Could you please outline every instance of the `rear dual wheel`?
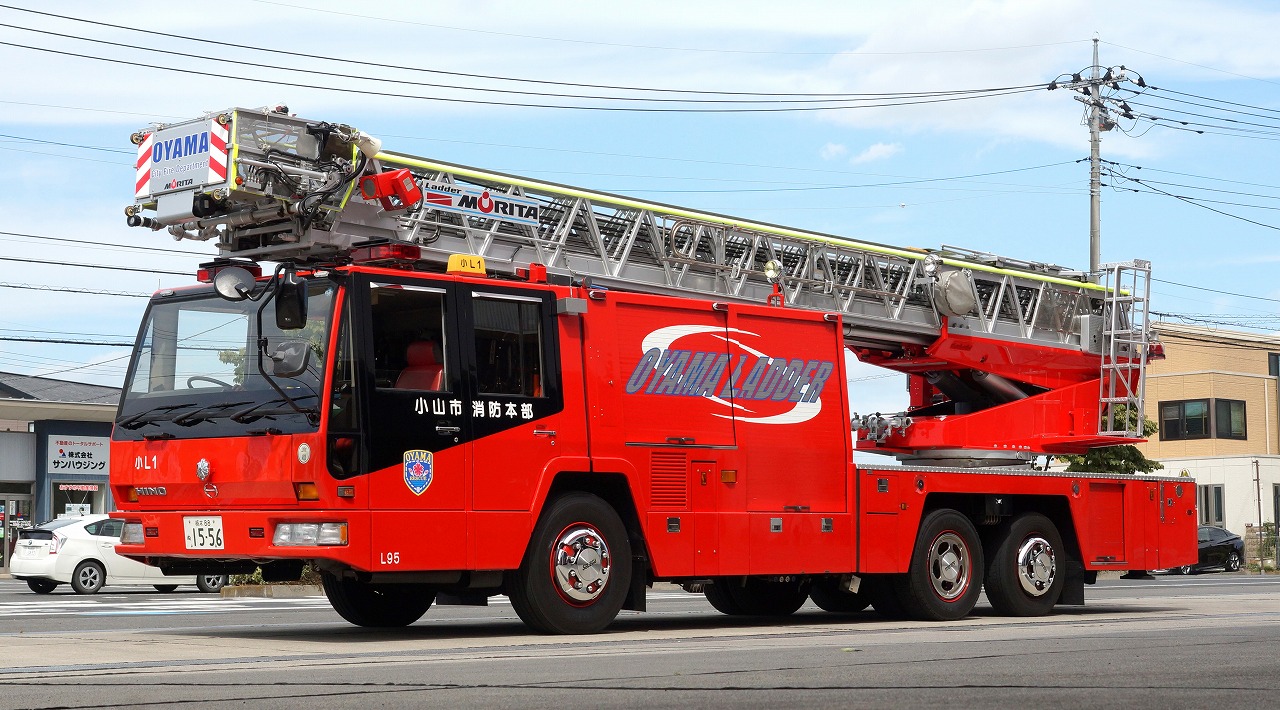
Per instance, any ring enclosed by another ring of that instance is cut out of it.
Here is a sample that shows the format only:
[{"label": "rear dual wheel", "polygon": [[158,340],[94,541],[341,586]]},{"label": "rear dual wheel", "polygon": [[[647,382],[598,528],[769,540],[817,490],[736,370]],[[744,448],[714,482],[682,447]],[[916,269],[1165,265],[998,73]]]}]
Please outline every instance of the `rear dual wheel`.
[{"label": "rear dual wheel", "polygon": [[565,634],[584,634],[598,632],[610,624],[621,610],[631,584],[632,552],[626,529],[616,511],[602,499],[589,493],[572,493],[558,497],[548,504],[535,529],[520,568],[507,574],[505,589],[518,616],[531,628],[542,633]]},{"label": "rear dual wheel", "polygon": [[844,614],[860,612],[867,608],[871,603],[871,599],[865,586],[868,580],[863,579],[858,592],[850,592],[841,588],[838,578],[830,577],[825,577],[814,580],[809,589],[809,596],[817,607],[827,612]]},{"label": "rear dual wheel", "polygon": [[1064,549],[1061,537],[1054,524],[1044,515],[1037,513],[1024,513],[1001,526],[991,541],[987,556],[986,592],[989,601],[997,613],[1008,616],[1038,616],[1047,614],[1059,600],[1065,581],[1062,566]]}]

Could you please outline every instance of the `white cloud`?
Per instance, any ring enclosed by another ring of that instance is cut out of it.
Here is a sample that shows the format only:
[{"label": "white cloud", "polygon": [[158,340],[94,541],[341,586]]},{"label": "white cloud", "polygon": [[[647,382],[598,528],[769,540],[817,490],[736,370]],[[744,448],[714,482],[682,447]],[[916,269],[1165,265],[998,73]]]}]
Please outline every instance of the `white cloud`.
[{"label": "white cloud", "polygon": [[830,160],[841,157],[847,153],[847,147],[842,144],[831,143],[829,142],[822,147],[819,152],[820,157],[824,160]]},{"label": "white cloud", "polygon": [[888,144],[881,142],[877,142],[864,150],[849,161],[853,164],[858,164],[876,161],[886,159],[903,151],[901,144],[896,143]]}]

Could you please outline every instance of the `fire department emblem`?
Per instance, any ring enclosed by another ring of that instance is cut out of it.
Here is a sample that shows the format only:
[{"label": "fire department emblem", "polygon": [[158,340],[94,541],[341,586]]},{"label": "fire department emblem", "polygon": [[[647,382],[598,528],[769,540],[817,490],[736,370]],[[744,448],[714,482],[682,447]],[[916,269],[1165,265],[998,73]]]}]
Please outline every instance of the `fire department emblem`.
[{"label": "fire department emblem", "polygon": [[404,479],[409,489],[416,495],[420,495],[431,485],[433,478],[433,461],[431,452],[423,450],[409,450],[404,453]]}]

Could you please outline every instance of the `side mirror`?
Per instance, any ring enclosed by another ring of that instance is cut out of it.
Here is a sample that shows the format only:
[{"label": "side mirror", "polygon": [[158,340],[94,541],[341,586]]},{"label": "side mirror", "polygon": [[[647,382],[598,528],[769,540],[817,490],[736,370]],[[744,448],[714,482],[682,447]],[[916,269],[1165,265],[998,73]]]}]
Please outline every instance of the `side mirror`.
[{"label": "side mirror", "polygon": [[269,355],[272,362],[272,375],[276,377],[290,378],[299,376],[307,370],[311,350],[309,342],[305,340],[295,339],[279,342]]},{"label": "side mirror", "polygon": [[302,329],[306,324],[308,300],[307,285],[304,281],[298,281],[292,273],[287,273],[283,276],[275,297],[275,313],[276,327],[282,331]]}]

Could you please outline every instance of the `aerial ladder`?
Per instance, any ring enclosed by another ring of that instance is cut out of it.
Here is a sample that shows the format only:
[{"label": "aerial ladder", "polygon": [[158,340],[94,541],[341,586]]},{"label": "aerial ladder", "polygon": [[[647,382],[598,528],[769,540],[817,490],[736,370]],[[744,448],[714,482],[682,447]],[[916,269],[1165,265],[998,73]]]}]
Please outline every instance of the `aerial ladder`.
[{"label": "aerial ladder", "polygon": [[347,125],[298,118],[280,109],[230,109],[191,121],[150,127],[131,136],[138,149],[135,201],[125,209],[129,225],[166,231],[175,238],[215,242],[220,263],[267,261],[312,268],[346,262],[359,250],[415,246],[420,268],[443,268],[452,254],[479,255],[494,275],[513,275],[533,264],[546,269],[548,277],[588,288],[622,289],[723,301],[745,301],[821,311],[842,324],[845,344],[860,360],[908,374],[910,408],[902,412],[856,414],[852,422],[860,449],[895,455],[918,465],[1025,465],[1039,454],[1082,453],[1090,448],[1141,441],[1145,362],[1161,353],[1148,328],[1150,262],[1105,264],[1101,276],[949,246],[933,249],[900,248],[627,197],[383,150],[380,141]]}]

